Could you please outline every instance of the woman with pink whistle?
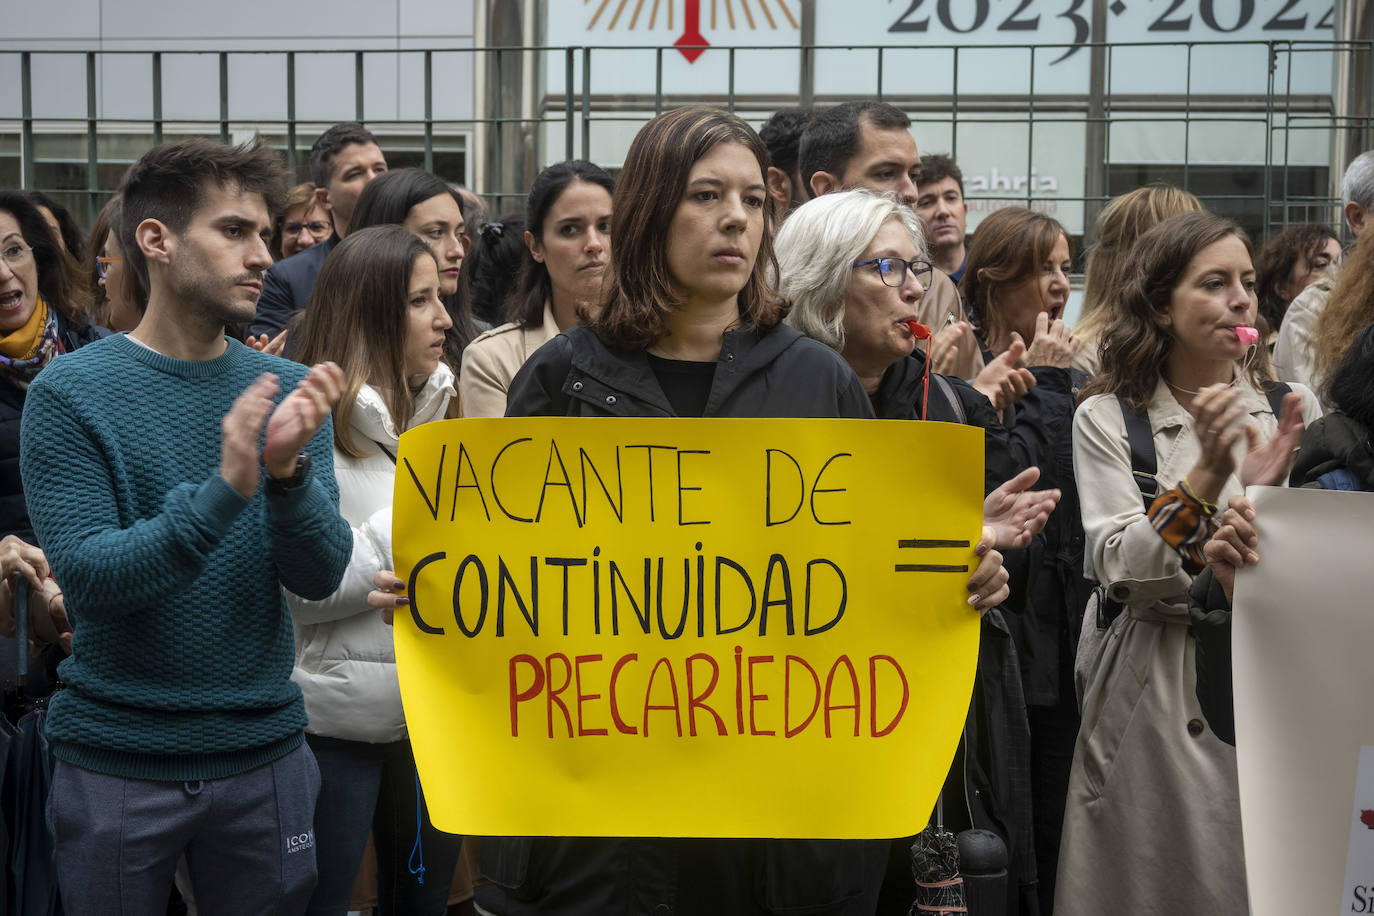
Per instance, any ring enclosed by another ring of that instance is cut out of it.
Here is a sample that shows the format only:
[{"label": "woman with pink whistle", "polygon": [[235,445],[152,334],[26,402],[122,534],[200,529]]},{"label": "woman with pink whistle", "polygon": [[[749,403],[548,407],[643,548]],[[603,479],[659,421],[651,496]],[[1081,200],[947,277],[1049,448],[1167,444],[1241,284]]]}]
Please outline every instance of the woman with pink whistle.
[{"label": "woman with pink whistle", "polygon": [[1195,641],[1189,630],[1188,588],[1204,566],[1202,547],[1217,525],[1218,507],[1250,485],[1282,485],[1287,479],[1304,422],[1321,414],[1315,396],[1302,386],[1279,386],[1271,381],[1267,351],[1258,341],[1256,284],[1249,240],[1234,223],[1206,212],[1191,212],[1165,220],[1138,239],[1119,295],[1120,313],[1104,332],[1103,351],[1114,355],[1086,389],[1074,419],[1073,450],[1085,539],[1085,571],[1101,585],[1088,606],[1077,654],[1083,723],[1074,751],[1057,878],[1055,912],[1060,915],[1150,912],[1248,914],[1234,748],[1219,739],[1202,715],[1195,692]]}]

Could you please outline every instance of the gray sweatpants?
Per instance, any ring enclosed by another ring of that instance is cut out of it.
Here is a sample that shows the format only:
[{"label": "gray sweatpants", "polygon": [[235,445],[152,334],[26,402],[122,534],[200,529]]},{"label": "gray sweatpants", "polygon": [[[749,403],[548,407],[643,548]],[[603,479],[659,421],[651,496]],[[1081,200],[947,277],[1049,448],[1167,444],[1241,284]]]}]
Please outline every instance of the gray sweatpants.
[{"label": "gray sweatpants", "polygon": [[316,882],[313,818],[320,782],[318,769],[306,744],[272,763],[238,775],[200,782],[157,782],[104,775],[57,761],[46,811],[56,839],[56,861],[64,911],[70,916],[143,916],[165,912],[178,858],[185,852],[200,916],[263,914],[298,914],[303,912]]}]

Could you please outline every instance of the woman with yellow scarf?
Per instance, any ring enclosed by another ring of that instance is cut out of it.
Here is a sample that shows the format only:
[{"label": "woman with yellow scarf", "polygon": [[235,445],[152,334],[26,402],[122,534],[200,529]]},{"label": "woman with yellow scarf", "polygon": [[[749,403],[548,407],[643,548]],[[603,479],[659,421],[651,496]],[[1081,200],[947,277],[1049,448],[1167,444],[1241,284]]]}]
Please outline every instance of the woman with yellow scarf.
[{"label": "woman with yellow scarf", "polygon": [[[66,251],[38,208],[19,191],[0,191],[0,538],[12,535],[29,544],[36,544],[26,505],[19,472],[20,420],[29,383],[53,358],[96,339],[101,332],[91,324],[87,315],[90,297],[79,266]],[[36,625],[30,632],[53,639],[64,628],[59,587],[51,579],[30,599],[30,615]],[[61,653],[49,652],[44,664],[32,666],[27,692],[30,696],[45,694],[44,673],[50,674]],[[12,649],[1,654],[8,668],[15,656]],[[62,636],[63,647],[69,646],[69,636]],[[11,620],[3,628],[13,635]],[[58,620],[57,630],[47,624]]]}]

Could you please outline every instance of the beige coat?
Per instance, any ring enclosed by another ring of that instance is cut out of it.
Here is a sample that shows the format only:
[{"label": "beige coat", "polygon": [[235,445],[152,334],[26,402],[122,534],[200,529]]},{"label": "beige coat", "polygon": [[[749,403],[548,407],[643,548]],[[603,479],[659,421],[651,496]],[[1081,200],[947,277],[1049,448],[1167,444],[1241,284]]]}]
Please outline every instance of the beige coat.
[{"label": "beige coat", "polygon": [[461,408],[463,417],[501,417],[505,415],[507,395],[512,380],[524,363],[539,347],[560,333],[550,306],[546,302],[542,326],[530,328],[516,323],[505,324],[481,334],[464,351],[459,390]]},{"label": "beige coat", "polygon": [[[948,320],[969,322],[958,288],[948,276],[937,268],[933,270],[930,287],[919,300],[918,319],[936,333],[945,326]],[[985,365],[974,334],[970,330],[961,338],[958,351],[959,357],[956,365],[950,374],[966,380],[972,380]]]},{"label": "beige coat", "polygon": [[1317,369],[1317,326],[1334,286],[1335,276],[1334,272],[1311,284],[1294,298],[1285,313],[1274,352],[1275,371],[1282,380],[1318,387]]},{"label": "beige coat", "polygon": [[[1204,723],[1195,692],[1194,645],[1188,629],[1187,589],[1192,581],[1179,556],[1158,536],[1144,512],[1140,491],[1133,479],[1123,418],[1116,396],[1096,396],[1079,406],[1074,423],[1074,462],[1086,538],[1085,571],[1118,594],[1127,606],[1090,652],[1080,731],[1073,758],[1057,876],[1055,911],[1058,916],[1097,916],[1108,914],[1248,914],[1234,748],[1220,741]],[[1200,457],[1192,419],[1161,380],[1148,407],[1161,490],[1173,487]],[[1277,428],[1267,398],[1246,385],[1242,389],[1252,422],[1266,442]],[[1296,385],[1308,422],[1321,413],[1313,394]],[[1234,474],[1224,485],[1219,505],[1244,491]],[[1084,624],[1085,641],[1096,636],[1091,610]]]}]

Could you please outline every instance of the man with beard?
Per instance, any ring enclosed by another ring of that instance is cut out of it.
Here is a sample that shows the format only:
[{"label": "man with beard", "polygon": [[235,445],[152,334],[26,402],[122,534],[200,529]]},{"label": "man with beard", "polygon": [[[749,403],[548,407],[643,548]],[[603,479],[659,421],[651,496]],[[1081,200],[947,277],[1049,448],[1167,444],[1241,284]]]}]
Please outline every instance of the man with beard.
[{"label": "man with beard", "polygon": [[255,318],[251,316],[250,336],[277,335],[285,330],[292,317],[307,307],[313,286],[325,259],[334,246],[348,234],[353,210],[365,186],[373,179],[387,170],[387,163],[374,135],[359,123],[350,121],[333,125],[316,140],[311,149],[309,160],[311,179],[316,187],[316,203],[329,213],[334,231],[330,238],[272,266],[263,279],[263,287]]},{"label": "man with beard", "polygon": [[294,635],[281,589],[320,599],[336,589],[352,549],[350,528],[338,513],[329,410],[340,396],[341,374],[331,363],[306,369],[224,337],[225,324],[251,319],[261,291],[272,213],[285,199],[284,174],[277,155],[258,140],[236,148],[199,139],[156,147],[124,179],[120,244],[131,267],[147,275],[150,297],[140,326],[55,360],[31,384],[23,420],[21,468],[36,533],[58,578],[75,628],[73,655],[58,670],[67,687],[51,700],[47,730],[56,764],[49,804],[63,904],[67,914],[162,911],[183,852],[201,913],[302,912],[315,881],[312,821],[320,777],[302,735],[306,719],[300,691],[291,680]]}]

